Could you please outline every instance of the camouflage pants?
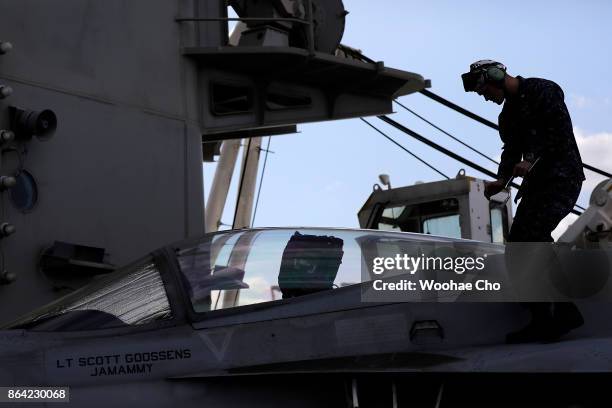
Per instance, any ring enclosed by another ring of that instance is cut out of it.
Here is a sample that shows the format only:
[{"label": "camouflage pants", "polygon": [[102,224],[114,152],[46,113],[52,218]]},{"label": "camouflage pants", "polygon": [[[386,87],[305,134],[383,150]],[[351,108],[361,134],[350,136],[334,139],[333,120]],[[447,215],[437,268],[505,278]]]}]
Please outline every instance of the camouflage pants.
[{"label": "camouflage pants", "polygon": [[576,202],[582,186],[582,181],[577,179],[563,179],[544,186],[531,185],[529,190],[524,195],[518,207],[513,221],[508,240],[512,242],[554,242],[551,234],[561,220],[569,214]]}]

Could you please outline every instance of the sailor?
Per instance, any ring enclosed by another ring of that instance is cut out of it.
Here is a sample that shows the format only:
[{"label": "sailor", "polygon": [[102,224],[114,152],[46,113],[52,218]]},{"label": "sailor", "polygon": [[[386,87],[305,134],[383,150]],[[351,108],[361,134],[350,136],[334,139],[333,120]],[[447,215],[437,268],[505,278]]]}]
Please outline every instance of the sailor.
[{"label": "sailor", "polygon": [[[504,64],[491,60],[481,60],[471,64],[470,71],[462,75],[465,92],[473,91],[503,107],[498,119],[500,136],[504,144],[496,180],[485,184],[484,194],[488,198],[500,192],[512,177],[522,177],[524,182],[516,198],[522,198],[516,212],[508,238],[509,242],[553,242],[551,234],[561,220],[569,214],[576,202],[585,179],[582,162],[573,132],[571,119],[564,101],[564,93],[556,83],[547,79],[515,77],[508,75]],[[532,322],[523,329],[508,335],[506,340],[511,343],[554,340],[574,328],[583,324],[582,316],[573,303],[557,303],[543,302],[524,304],[532,313]]]}]

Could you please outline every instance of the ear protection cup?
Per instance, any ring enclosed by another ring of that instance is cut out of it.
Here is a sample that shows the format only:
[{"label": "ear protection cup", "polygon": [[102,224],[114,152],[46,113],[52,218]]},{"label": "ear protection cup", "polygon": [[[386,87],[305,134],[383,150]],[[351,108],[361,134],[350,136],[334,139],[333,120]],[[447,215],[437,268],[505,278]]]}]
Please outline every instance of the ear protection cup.
[{"label": "ear protection cup", "polygon": [[499,67],[494,66],[486,69],[486,78],[488,81],[495,82],[499,82],[504,79],[505,75],[505,71],[499,68]]},{"label": "ear protection cup", "polygon": [[493,84],[497,87],[502,87],[506,74],[506,67],[501,63],[491,60],[486,59],[477,61],[471,64],[469,72],[462,74],[463,85],[466,92],[475,91],[483,86],[484,83],[489,83]]}]

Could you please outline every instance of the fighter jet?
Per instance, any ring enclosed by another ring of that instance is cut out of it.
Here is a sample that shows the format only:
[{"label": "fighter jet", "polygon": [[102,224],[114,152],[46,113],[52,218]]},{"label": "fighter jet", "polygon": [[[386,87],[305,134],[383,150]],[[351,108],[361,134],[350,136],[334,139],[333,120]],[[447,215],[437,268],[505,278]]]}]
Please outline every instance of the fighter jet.
[{"label": "fighter jet", "polygon": [[[504,245],[421,234],[355,229],[265,228],[216,232],[164,247],[123,268],[4,327],[0,334],[0,385],[68,387],[71,406],[103,407],[136,406],[335,406],[500,406],[543,406],[551,401],[586,401],[604,394],[606,387],[599,387],[612,367],[612,330],[607,313],[595,304],[579,304],[588,323],[560,341],[549,344],[505,345],[504,335],[527,321],[527,313],[517,303],[468,301],[464,290],[406,290],[382,296],[373,293],[373,281],[385,276],[376,272],[377,259],[392,259],[383,266],[396,269],[407,256],[424,259],[437,256],[454,259],[460,256],[486,257],[494,263],[490,271],[503,271],[495,261],[504,258]],[[482,279],[503,279],[475,269],[454,275],[456,280],[467,283]],[[445,271],[424,271],[434,278]],[[578,381],[582,386],[563,387]]]}]

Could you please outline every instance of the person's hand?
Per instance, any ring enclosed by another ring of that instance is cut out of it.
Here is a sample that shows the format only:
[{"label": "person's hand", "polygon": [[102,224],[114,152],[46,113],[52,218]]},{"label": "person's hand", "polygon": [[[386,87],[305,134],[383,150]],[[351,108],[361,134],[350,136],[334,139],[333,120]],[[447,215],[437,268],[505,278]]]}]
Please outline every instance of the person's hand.
[{"label": "person's hand", "polygon": [[484,184],[485,189],[484,190],[484,194],[487,199],[490,199],[490,197],[498,193],[503,189],[505,185],[504,180],[500,179],[497,180],[492,182],[489,182],[485,181]]},{"label": "person's hand", "polygon": [[532,165],[532,163],[524,160],[514,166],[513,171],[513,176],[518,177],[522,177],[526,176],[530,169]]}]

